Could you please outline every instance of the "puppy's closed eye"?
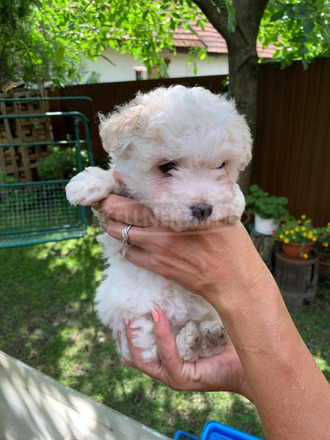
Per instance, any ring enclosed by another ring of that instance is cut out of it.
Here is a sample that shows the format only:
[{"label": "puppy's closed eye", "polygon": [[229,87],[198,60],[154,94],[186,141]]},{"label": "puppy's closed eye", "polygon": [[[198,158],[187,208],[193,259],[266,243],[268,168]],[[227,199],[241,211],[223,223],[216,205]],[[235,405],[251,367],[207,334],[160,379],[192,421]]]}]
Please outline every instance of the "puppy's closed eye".
[{"label": "puppy's closed eye", "polygon": [[218,167],[218,169],[222,169],[225,168],[226,164],[226,162],[224,162],[221,164],[222,165]]},{"label": "puppy's closed eye", "polygon": [[174,169],[177,169],[177,166],[175,162],[169,162],[159,166],[160,171],[166,176],[171,176],[170,171]]}]

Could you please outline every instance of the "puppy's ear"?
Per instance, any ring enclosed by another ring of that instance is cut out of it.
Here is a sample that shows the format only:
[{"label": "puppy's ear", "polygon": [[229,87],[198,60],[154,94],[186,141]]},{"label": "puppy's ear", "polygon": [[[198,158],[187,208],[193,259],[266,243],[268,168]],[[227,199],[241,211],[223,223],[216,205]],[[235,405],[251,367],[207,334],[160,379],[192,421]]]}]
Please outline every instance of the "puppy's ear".
[{"label": "puppy's ear", "polygon": [[107,117],[102,114],[98,114],[100,122],[99,130],[104,150],[108,152],[108,153],[113,152],[119,149],[124,150],[129,146],[135,134],[137,133],[139,126],[138,122],[142,111],[143,105],[135,105],[133,106],[127,106],[120,108],[114,113],[107,116]]},{"label": "puppy's ear", "polygon": [[243,148],[240,166],[239,167],[240,171],[243,171],[249,163],[252,157],[252,138],[250,130],[247,124],[245,123],[243,128],[242,131],[242,136]]}]

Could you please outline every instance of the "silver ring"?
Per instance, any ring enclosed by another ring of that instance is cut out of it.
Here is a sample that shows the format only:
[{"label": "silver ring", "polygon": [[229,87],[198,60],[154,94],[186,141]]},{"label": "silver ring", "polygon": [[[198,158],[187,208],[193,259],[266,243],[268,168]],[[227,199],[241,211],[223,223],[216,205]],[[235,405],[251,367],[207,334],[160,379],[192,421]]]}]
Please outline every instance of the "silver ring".
[{"label": "silver ring", "polygon": [[121,233],[122,237],[122,242],[123,240],[124,245],[128,245],[128,233],[132,225],[128,224],[127,223]]}]

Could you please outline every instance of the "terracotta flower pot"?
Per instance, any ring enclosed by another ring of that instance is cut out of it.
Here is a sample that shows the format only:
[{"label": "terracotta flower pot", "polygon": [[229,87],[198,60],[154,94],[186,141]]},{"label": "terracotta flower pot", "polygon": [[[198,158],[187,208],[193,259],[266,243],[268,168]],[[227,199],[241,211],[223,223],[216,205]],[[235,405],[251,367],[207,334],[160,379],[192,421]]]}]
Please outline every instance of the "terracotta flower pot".
[{"label": "terracotta flower pot", "polygon": [[282,241],[282,252],[287,256],[292,258],[301,259],[305,259],[301,255],[305,254],[310,255],[311,250],[313,245],[314,245],[314,242],[310,242],[303,246],[299,243],[283,243]]}]

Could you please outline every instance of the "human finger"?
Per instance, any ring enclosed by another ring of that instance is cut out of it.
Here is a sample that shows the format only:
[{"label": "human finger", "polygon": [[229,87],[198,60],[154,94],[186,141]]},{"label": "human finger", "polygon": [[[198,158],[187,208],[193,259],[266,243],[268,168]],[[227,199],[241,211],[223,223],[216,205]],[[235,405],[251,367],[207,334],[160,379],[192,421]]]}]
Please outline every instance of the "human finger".
[{"label": "human finger", "polygon": [[178,375],[184,364],[184,361],[179,357],[176,344],[175,338],[171,330],[169,322],[164,311],[160,309],[156,309],[158,310],[153,310],[152,314],[154,322],[154,328],[157,344],[157,348],[159,357],[162,363],[165,368],[170,374],[174,373]]},{"label": "human finger", "polygon": [[125,326],[125,332],[128,344],[128,346],[131,356],[131,361],[125,360],[126,364],[143,372],[153,378],[162,381],[162,366],[159,361],[149,362],[144,362],[142,356],[143,350],[135,345],[133,341],[134,339],[134,334],[137,329],[131,327],[131,323],[132,322],[128,321]]},{"label": "human finger", "polygon": [[111,194],[101,201],[96,206],[92,207],[109,219],[119,222],[143,227],[152,226],[157,223],[157,221],[149,209],[136,201],[116,194]]},{"label": "human finger", "polygon": [[[170,240],[172,236],[178,234],[169,228],[164,225],[160,228],[149,226],[151,227],[140,227],[133,224],[128,232],[128,244],[134,245],[142,247],[148,247],[148,243],[152,243],[157,236],[157,242],[163,242],[166,237]],[[122,241],[122,232],[125,227],[125,223],[111,221],[109,222],[101,222],[101,226],[107,234],[118,240]],[[126,225],[128,224],[132,225],[132,223],[126,223]]]},{"label": "human finger", "polygon": [[152,313],[154,321],[154,326],[157,343],[157,347],[159,360],[152,362],[144,362],[142,358],[142,350],[134,345],[134,330],[128,322],[125,328],[128,344],[132,359],[132,362],[125,362],[131,366],[138,369],[152,378],[157,380],[165,384],[175,390],[182,390],[191,388],[189,381],[189,372],[183,367],[187,364],[178,356],[175,339],[171,331],[169,323],[164,312],[160,310],[154,310]]},{"label": "human finger", "polygon": [[[105,222],[101,221],[100,225],[105,232],[109,235],[117,240],[122,241],[123,237],[122,233],[124,229],[127,224],[126,224],[119,222],[115,222],[111,221],[109,222]],[[125,244],[136,244],[132,237],[133,233],[134,226],[131,226],[127,232],[126,231],[127,237],[127,243]],[[136,235],[138,234],[134,234],[134,238]],[[144,230],[141,227],[142,231]]]}]

